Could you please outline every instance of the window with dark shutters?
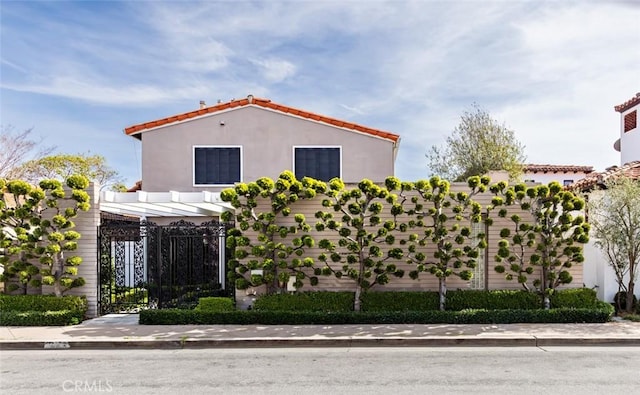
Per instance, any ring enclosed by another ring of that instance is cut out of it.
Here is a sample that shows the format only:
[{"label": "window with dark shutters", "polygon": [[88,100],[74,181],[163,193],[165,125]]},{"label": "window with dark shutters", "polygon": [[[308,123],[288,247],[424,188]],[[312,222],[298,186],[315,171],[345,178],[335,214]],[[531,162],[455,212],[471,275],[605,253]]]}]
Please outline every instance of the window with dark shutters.
[{"label": "window with dark shutters", "polygon": [[341,147],[294,147],[294,170],[296,178],[301,179],[306,176],[314,178],[323,181],[328,181],[336,177],[341,177]]},{"label": "window with dark shutters", "polygon": [[241,147],[194,147],[194,185],[233,185],[234,183],[241,182]]}]

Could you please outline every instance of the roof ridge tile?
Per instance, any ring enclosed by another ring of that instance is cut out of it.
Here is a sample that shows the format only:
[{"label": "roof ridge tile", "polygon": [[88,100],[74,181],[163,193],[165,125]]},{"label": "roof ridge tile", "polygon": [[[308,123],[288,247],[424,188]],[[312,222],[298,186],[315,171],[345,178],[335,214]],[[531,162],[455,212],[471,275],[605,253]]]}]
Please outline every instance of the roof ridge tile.
[{"label": "roof ridge tile", "polygon": [[321,115],[295,108],[274,103],[269,99],[252,97],[251,100],[247,98],[217,104],[213,106],[203,108],[151,121],[133,125],[125,128],[124,131],[126,135],[135,135],[144,130],[186,120],[200,116],[232,108],[254,105],[313,120],[371,135],[398,142],[400,136],[392,133],[383,131]]}]

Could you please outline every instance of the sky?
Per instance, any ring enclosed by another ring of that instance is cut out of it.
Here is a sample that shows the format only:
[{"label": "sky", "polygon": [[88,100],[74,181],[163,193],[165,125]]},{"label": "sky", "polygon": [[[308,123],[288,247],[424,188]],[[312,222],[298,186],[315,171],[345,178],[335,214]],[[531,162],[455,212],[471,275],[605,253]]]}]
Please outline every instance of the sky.
[{"label": "sky", "polygon": [[574,1],[254,1],[125,1],[0,1],[0,122],[18,131],[33,128],[33,136],[60,153],[87,153],[103,155],[130,185],[140,179],[140,142],[124,134],[125,127],[197,109],[200,99],[210,104],[253,95],[278,103],[401,135],[401,142],[396,164],[396,176],[410,182],[430,175],[425,154],[433,146],[441,146],[459,122],[461,114],[477,104],[510,129],[524,146],[528,163],[593,166],[598,171],[620,163],[620,154],[612,148],[620,132],[620,116],[613,107],[632,98],[640,89],[640,2]]}]

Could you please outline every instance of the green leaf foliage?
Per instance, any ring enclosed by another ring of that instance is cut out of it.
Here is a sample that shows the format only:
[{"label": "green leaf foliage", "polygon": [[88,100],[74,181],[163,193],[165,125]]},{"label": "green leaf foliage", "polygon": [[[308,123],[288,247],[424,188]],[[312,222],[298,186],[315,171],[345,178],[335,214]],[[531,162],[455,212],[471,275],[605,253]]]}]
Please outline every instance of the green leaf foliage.
[{"label": "green leaf foliage", "polygon": [[77,296],[66,296],[61,298],[49,295],[0,295],[0,325],[15,326],[40,326],[77,324],[83,320],[87,310],[87,302],[86,298]]},{"label": "green leaf foliage", "polygon": [[472,176],[481,176],[496,170],[506,170],[513,179],[517,179],[522,172],[522,163],[525,163],[524,147],[516,138],[514,132],[491,117],[489,113],[478,106],[474,105],[473,111],[465,111],[461,117],[459,125],[455,128],[443,147],[434,146],[426,155],[431,173],[453,181],[463,181]]},{"label": "green leaf foliage", "polygon": [[[399,269],[394,261],[403,257],[403,249],[391,248],[384,253],[380,246],[395,246],[395,238],[392,233],[396,229],[398,216],[403,213],[402,207],[393,203],[393,192],[402,185],[396,177],[389,177],[382,186],[365,178],[352,188],[346,188],[341,180],[334,179],[329,182],[330,188],[326,194],[327,198],[323,200],[323,206],[329,210],[316,212],[317,221],[315,228],[318,232],[324,231],[326,236],[319,241],[318,246],[325,251],[319,255],[318,260],[325,266],[318,271],[322,275],[332,275],[338,278],[346,278],[352,281],[355,287],[354,310],[360,311],[360,294],[374,286],[387,284],[392,277],[402,277],[405,272]],[[392,218],[384,222],[381,215],[386,211]]]},{"label": "green leaf foliage", "polygon": [[[286,289],[289,279],[294,278],[293,284],[296,289],[303,287],[305,279],[312,283],[305,268],[312,267],[314,263],[312,257],[297,258],[303,255],[305,250],[314,246],[315,241],[309,234],[311,227],[307,223],[304,215],[292,212],[292,205],[299,200],[315,197],[317,193],[323,193],[327,188],[325,183],[306,177],[302,180],[297,180],[291,171],[283,171],[276,181],[266,177],[260,178],[254,182],[238,184],[221,192],[221,199],[232,204],[236,210],[234,219],[239,226],[227,235],[227,245],[233,252],[235,270],[231,278],[239,289],[266,284],[269,293],[278,292]],[[292,216],[296,225],[281,225],[283,218]],[[231,219],[231,214],[226,214],[225,219]]]},{"label": "green leaf foliage", "polygon": [[534,290],[540,294],[547,309],[551,307],[550,297],[558,286],[571,283],[572,279],[569,270],[573,265],[582,263],[584,258],[582,245],[588,242],[589,226],[580,212],[584,207],[584,200],[570,191],[566,190],[557,182],[552,182],[547,185],[529,186],[522,184],[510,187],[502,185],[490,189],[496,194],[500,195],[500,204],[499,217],[510,219],[511,225],[500,231],[499,249],[495,257],[496,265],[495,270],[500,273],[505,273],[506,280],[517,280],[525,290]]},{"label": "green leaf foliage", "polygon": [[[71,229],[75,226],[72,220],[79,211],[89,210],[89,195],[83,190],[73,188],[86,188],[90,182],[84,177],[77,174],[66,179],[72,194],[67,194],[58,180],[42,180],[37,187],[21,180],[2,181],[0,192],[0,247],[5,251],[0,257],[0,263],[4,270],[0,279],[8,283],[8,290],[21,290],[25,295],[29,286],[38,287],[42,284],[53,285],[56,296],[61,296],[67,290],[84,284],[83,280],[77,277],[77,269],[72,268],[82,261],[67,253],[77,249],[77,240],[81,235]],[[33,262],[39,262],[43,267],[35,266]],[[37,275],[43,276],[38,280]]]},{"label": "green leaf foliage", "polygon": [[385,324],[499,324],[522,323],[601,323],[609,321],[613,313],[613,306],[600,302],[596,308],[586,309],[570,309],[566,308],[545,310],[479,310],[445,311],[433,310],[429,311],[377,312],[335,312],[313,311],[298,312],[288,311],[257,311],[211,312],[191,310],[173,309],[144,310],[140,312],[140,325],[187,325],[191,324],[214,325],[306,325]]}]

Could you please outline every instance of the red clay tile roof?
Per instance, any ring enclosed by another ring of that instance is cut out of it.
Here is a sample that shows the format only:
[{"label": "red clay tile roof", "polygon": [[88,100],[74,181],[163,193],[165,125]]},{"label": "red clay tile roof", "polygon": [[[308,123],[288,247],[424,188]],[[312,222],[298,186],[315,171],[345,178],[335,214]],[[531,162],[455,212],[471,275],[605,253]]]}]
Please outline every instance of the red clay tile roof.
[{"label": "red clay tile roof", "polygon": [[640,92],[636,93],[635,97],[632,98],[624,103],[621,104],[614,107],[615,111],[621,113],[635,106],[636,105],[640,104]]},{"label": "red clay tile roof", "polygon": [[572,190],[587,191],[599,187],[605,187],[607,182],[612,179],[623,176],[629,177],[633,179],[640,179],[640,161],[633,161],[619,167],[617,166],[613,166],[607,169],[603,172],[592,173],[570,185],[566,188]]},{"label": "red clay tile roof", "polygon": [[135,192],[141,190],[142,190],[142,180],[140,180],[136,182],[134,186],[126,190],[126,192]]},{"label": "red clay tile roof", "polygon": [[560,172],[567,173],[576,173],[580,172],[587,173],[592,173],[594,170],[592,166],[561,165],[539,164],[524,164],[524,172],[537,173],[556,173]]},{"label": "red clay tile roof", "polygon": [[144,131],[156,127],[166,125],[232,108],[241,107],[252,105],[270,109],[325,123],[331,125],[348,129],[379,137],[396,142],[399,140],[399,135],[347,122],[282,105],[276,104],[267,99],[254,98],[250,95],[246,98],[218,104],[213,106],[202,108],[197,110],[131,126],[124,129],[125,134],[135,136]]}]

